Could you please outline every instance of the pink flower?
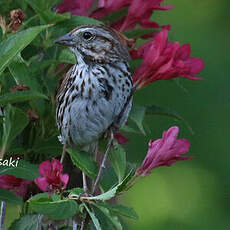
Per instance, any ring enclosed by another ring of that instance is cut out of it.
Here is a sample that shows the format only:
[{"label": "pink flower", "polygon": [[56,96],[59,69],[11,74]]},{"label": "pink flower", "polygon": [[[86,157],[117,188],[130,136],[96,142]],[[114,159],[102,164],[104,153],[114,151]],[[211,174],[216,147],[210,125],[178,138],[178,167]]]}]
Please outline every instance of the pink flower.
[{"label": "pink flower", "polygon": [[129,139],[124,136],[123,136],[121,132],[117,132],[115,136],[115,138],[119,144],[123,144],[129,141]]},{"label": "pink flower", "polygon": [[179,133],[179,129],[177,126],[173,126],[175,127],[172,127],[168,130],[163,132],[163,134],[162,138],[154,141],[152,139],[149,143],[149,149],[147,154],[140,168],[137,169],[136,174],[137,175],[144,176],[150,173],[152,169],[153,169],[160,166],[170,166],[177,161],[191,159],[192,157],[181,156],[182,154],[186,154],[189,150],[190,144],[186,139],[177,139],[178,131]]},{"label": "pink flower", "polygon": [[85,1],[79,0],[64,0],[62,3],[58,4],[56,8],[58,11],[58,13],[62,13],[69,12],[72,14],[77,15],[87,16],[88,14],[88,12],[92,5],[93,1],[94,0],[83,0]]},{"label": "pink flower", "polygon": [[[80,15],[92,17],[97,19],[101,19],[107,16],[111,13],[119,10],[126,7],[128,8],[128,15],[112,23],[110,26],[119,31],[124,31],[128,29],[133,29],[138,23],[145,28],[161,28],[158,24],[149,20],[154,10],[168,10],[172,8],[172,6],[160,6],[163,0],[123,0],[98,0],[98,4],[96,9],[91,13],[90,13],[93,1],[94,0],[87,0],[83,1],[79,0],[64,0],[62,3],[58,4],[56,8],[58,11],[58,13],[70,12],[72,14],[76,15]],[[143,26],[148,22],[148,27]]]},{"label": "pink flower", "polygon": [[51,162],[50,161],[46,161],[42,162],[39,166],[39,173],[41,177],[36,178],[35,181],[36,185],[43,191],[46,192],[44,191],[54,192],[52,191],[57,190],[61,191],[64,188],[66,188],[69,178],[68,174],[62,174],[63,168],[61,162],[53,158]]},{"label": "pink flower", "polygon": [[28,187],[32,182],[33,181],[26,180],[19,178],[17,178],[11,175],[0,175],[0,188],[6,189],[10,191],[19,196],[23,196],[22,197],[26,195]]},{"label": "pink flower", "polygon": [[[151,0],[133,0],[131,3],[130,8],[129,6],[128,14],[122,24],[119,30],[122,31],[129,29],[132,29],[138,24],[146,23],[146,21],[152,22],[150,20],[150,18],[152,15],[154,10],[168,10],[174,7],[170,6],[167,6],[161,7],[160,4],[163,0],[159,0],[155,1]],[[155,28],[155,27],[156,26],[152,27]]]},{"label": "pink flower", "polygon": [[167,41],[168,31],[164,30],[158,33],[157,33],[153,40],[145,44],[135,51],[131,51],[131,55],[133,59],[140,58],[144,58],[142,63],[135,72],[133,76],[133,82],[139,84],[138,88],[141,88],[154,81],[161,80],[165,80],[177,77],[184,77],[193,80],[200,80],[200,78],[194,75],[198,73],[202,70],[204,66],[204,62],[200,58],[190,57],[190,45],[186,44],[181,46],[177,41],[175,43]]},{"label": "pink flower", "polygon": [[101,19],[106,16],[110,14],[110,13],[121,9],[121,8],[129,6],[131,4],[132,0],[98,0],[98,9],[93,12],[90,16],[99,19]]}]

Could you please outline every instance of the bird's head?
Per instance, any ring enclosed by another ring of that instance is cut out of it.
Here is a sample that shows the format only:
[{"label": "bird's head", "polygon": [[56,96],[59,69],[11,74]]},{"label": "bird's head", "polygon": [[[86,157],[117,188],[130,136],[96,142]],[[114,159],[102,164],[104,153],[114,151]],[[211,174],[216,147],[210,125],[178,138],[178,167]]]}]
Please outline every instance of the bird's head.
[{"label": "bird's head", "polygon": [[70,47],[73,52],[79,61],[89,62],[104,63],[111,63],[119,60],[124,61],[128,61],[130,57],[129,55],[128,48],[129,45],[132,41],[126,38],[118,32],[108,27],[100,25],[87,25],[85,26],[81,26],[76,28],[65,35],[56,40],[55,43],[66,46]]}]

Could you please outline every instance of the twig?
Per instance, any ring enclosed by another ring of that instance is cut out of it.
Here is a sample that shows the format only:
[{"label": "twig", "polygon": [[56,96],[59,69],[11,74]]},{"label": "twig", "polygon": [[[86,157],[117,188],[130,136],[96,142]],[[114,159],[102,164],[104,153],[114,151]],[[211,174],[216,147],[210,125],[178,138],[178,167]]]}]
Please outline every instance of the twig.
[{"label": "twig", "polygon": [[3,159],[4,156],[6,151],[6,146],[3,146],[0,152],[0,159]]},{"label": "twig", "polygon": [[87,219],[83,219],[81,223],[81,229],[79,230],[84,230],[85,224],[85,220]]},{"label": "twig", "polygon": [[36,230],[41,230],[41,223],[43,216],[44,215],[39,214],[37,218],[38,218],[37,227],[36,225]]},{"label": "twig", "polygon": [[65,159],[66,149],[66,145],[64,145],[63,148],[62,154],[60,162],[63,163],[64,157]]},{"label": "twig", "polygon": [[77,224],[73,219],[73,230],[77,230]]},{"label": "twig", "polygon": [[4,230],[5,229],[4,226],[6,211],[6,202],[5,201],[1,201],[1,206],[0,221],[0,230]]},{"label": "twig", "polygon": [[105,168],[105,164],[108,156],[108,154],[112,146],[113,140],[114,138],[113,131],[111,131],[111,136],[108,143],[106,152],[105,153],[101,164],[99,170],[97,177],[93,186],[92,193],[93,195],[95,191],[100,179],[102,175],[103,169]]},{"label": "twig", "polygon": [[82,171],[83,187],[84,194],[85,192],[87,195],[88,190],[86,177],[85,173]]},{"label": "twig", "polygon": [[[97,143],[95,148],[94,151],[94,158],[95,162],[97,162],[98,154],[98,143]],[[91,181],[91,189],[92,189],[95,182],[95,181],[93,178]]]}]

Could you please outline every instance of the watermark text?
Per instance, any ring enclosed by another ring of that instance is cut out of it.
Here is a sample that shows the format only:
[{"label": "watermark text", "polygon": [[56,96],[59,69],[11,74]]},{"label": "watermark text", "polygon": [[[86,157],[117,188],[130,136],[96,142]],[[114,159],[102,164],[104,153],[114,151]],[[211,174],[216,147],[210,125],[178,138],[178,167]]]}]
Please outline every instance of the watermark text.
[{"label": "watermark text", "polygon": [[21,158],[13,159],[13,157],[8,158],[10,159],[0,159],[0,166],[15,167],[19,166],[18,165],[18,163],[20,159]]}]

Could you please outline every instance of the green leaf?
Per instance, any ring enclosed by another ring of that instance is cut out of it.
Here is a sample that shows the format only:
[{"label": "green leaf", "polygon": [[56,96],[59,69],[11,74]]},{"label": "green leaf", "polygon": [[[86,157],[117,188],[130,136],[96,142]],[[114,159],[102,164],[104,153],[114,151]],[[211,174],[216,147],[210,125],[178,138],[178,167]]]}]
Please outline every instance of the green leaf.
[{"label": "green leaf", "polygon": [[0,61],[0,74],[2,73],[7,66],[17,54],[21,52],[26,46],[30,44],[37,35],[43,30],[49,27],[51,25],[45,25],[41,26],[38,26],[32,27],[23,31],[21,31],[13,35],[6,40],[0,43],[0,54],[1,52]]},{"label": "green leaf", "polygon": [[85,192],[84,191],[82,188],[74,188],[70,190],[69,190],[66,191],[67,193],[68,191],[70,196],[74,194],[75,195],[79,195]]},{"label": "green leaf", "polygon": [[98,168],[94,160],[90,156],[87,152],[79,151],[71,149],[67,149],[67,151],[70,155],[73,163],[75,163],[73,164],[82,170],[82,171],[86,173],[86,175],[87,175],[92,178],[96,178],[98,170]]},{"label": "green leaf", "polygon": [[126,153],[124,149],[120,145],[116,144],[111,150],[109,154],[109,159],[118,177],[119,182],[121,182],[125,175],[126,169]]},{"label": "green leaf", "polygon": [[76,59],[73,53],[68,49],[62,49],[59,56],[58,60],[61,62],[69,63],[72,64],[76,64]]},{"label": "green leaf", "polygon": [[85,208],[89,214],[92,220],[92,223],[93,221],[95,228],[96,226],[96,230],[102,230],[99,222],[93,211],[90,210],[84,202],[83,204]]},{"label": "green leaf", "polygon": [[61,0],[33,0],[33,2],[35,2],[41,9],[46,10],[50,10],[48,9],[52,10],[52,8],[61,2],[63,1]]},{"label": "green leaf", "polygon": [[27,125],[29,122],[29,120],[26,114],[21,110],[15,107],[13,107],[9,104],[5,107],[4,112],[4,117],[3,130],[3,134],[2,138],[1,143],[2,150],[6,150],[6,149],[15,137],[20,134]]},{"label": "green leaf", "polygon": [[28,202],[35,201],[40,199],[45,200],[45,198],[48,202],[49,201],[53,198],[50,197],[48,192],[42,192],[44,193],[39,193],[31,197]]},{"label": "green leaf", "polygon": [[142,61],[141,59],[132,59],[130,62],[130,67],[133,74],[137,68],[141,65]]},{"label": "green leaf", "polygon": [[0,189],[0,200],[6,201],[6,202],[18,204],[22,204],[22,198],[16,195],[10,191],[4,189]]},{"label": "green leaf", "polygon": [[61,22],[67,20],[68,18],[69,20],[71,16],[70,13],[68,13],[58,14],[53,12],[47,11],[41,11],[40,14],[41,18],[44,20],[44,24],[55,23]]},{"label": "green leaf", "polygon": [[145,106],[146,110],[146,114],[149,115],[163,115],[171,117],[178,120],[182,120],[182,118],[174,111],[168,108],[160,106],[154,105],[150,105],[152,106]]},{"label": "green leaf", "polygon": [[61,227],[60,230],[73,230],[73,227],[67,226],[63,226],[65,227]]},{"label": "green leaf", "polygon": [[19,31],[21,31],[32,26],[35,26],[33,25],[37,22],[34,21],[39,19],[39,14],[38,16],[37,14],[33,16],[24,21],[24,23],[20,26]]},{"label": "green leaf", "polygon": [[164,107],[156,105],[153,105],[149,106],[145,106],[146,110],[146,115],[162,115],[166,116],[171,117],[179,121],[180,121],[186,125],[188,129],[191,133],[192,134],[194,134],[194,132],[190,126],[178,113],[171,109]]},{"label": "green leaf", "polygon": [[148,34],[154,33],[159,31],[158,29],[146,28],[144,29],[139,29],[129,30],[124,32],[124,35],[129,38],[137,38],[142,36]]},{"label": "green leaf", "polygon": [[130,119],[134,121],[142,133],[145,135],[145,133],[143,125],[143,121],[145,116],[146,110],[147,109],[143,106],[133,106],[131,110],[130,115],[129,114]]},{"label": "green leaf", "polygon": [[91,18],[83,16],[79,16],[73,15],[75,16],[71,16],[71,18],[62,22],[61,22],[56,25],[52,29],[63,29],[67,32],[68,32],[73,29],[77,27],[77,26],[86,25],[97,25],[104,24],[101,21]]},{"label": "green leaf", "polygon": [[[120,193],[124,191],[128,188],[126,186],[128,182],[132,179],[133,175],[133,171],[131,170],[124,180],[116,186],[108,191],[99,195],[90,197],[87,197],[87,200],[93,200],[104,201],[109,200],[117,195],[122,194]],[[79,196],[74,194],[73,193],[72,198],[79,197]]]},{"label": "green leaf", "polygon": [[48,114],[52,111],[50,111],[51,109],[51,105],[47,103],[49,102],[41,99],[34,99],[29,101],[29,104],[33,110],[37,113],[40,118],[42,118],[42,120],[44,120],[48,118],[47,115]]},{"label": "green leaf", "polygon": [[52,0],[51,3],[51,7],[55,6],[61,3],[63,1],[61,0]]},{"label": "green leaf", "polygon": [[118,190],[118,186],[115,186],[115,187],[106,192],[96,196],[93,196],[86,199],[90,200],[95,200],[104,201],[109,200],[116,196]]},{"label": "green leaf", "polygon": [[61,154],[62,150],[62,146],[60,142],[58,140],[57,136],[52,137],[47,139],[41,139],[37,138],[33,147],[33,149],[36,153],[40,154],[44,154],[48,155],[57,156]]},{"label": "green leaf", "polygon": [[122,192],[128,190],[126,189],[130,189],[127,187],[128,182],[133,178],[134,174],[134,170],[132,168],[125,178],[121,183],[117,185],[116,195],[120,195]]},{"label": "green leaf", "polygon": [[20,55],[19,55],[8,65],[9,69],[17,84],[22,84],[30,87],[30,89],[38,91],[41,91],[41,88],[39,83],[38,83],[36,78],[31,74],[30,69],[26,64]]},{"label": "green leaf", "polygon": [[26,91],[28,90],[24,91],[18,91],[10,93],[7,93],[1,96],[0,97],[0,105],[4,105],[10,103],[14,103],[23,102],[36,99],[48,99],[46,95],[40,93],[35,91],[30,90]]},{"label": "green leaf", "polygon": [[74,16],[70,16],[72,17],[67,21],[62,23],[64,24],[65,23],[69,26],[73,26],[74,29],[76,26],[87,25],[99,25],[104,23],[100,21],[93,18],[83,16],[79,16],[75,15]]},{"label": "green leaf", "polygon": [[[38,177],[39,177],[38,169],[38,165],[35,165],[30,163],[23,160],[15,160],[14,166],[6,166],[1,165],[0,168],[0,174],[6,174],[14,176],[18,178],[26,179],[29,180],[33,180]],[[10,160],[12,157],[8,159],[4,159],[3,162],[4,164],[4,161],[8,161],[8,164],[10,161]],[[19,163],[16,165],[17,161]]]},{"label": "green leaf", "polygon": [[23,1],[17,0],[14,2],[17,4],[19,4],[20,8],[25,12],[27,8],[27,3]]},{"label": "green leaf", "polygon": [[2,28],[0,26],[0,42],[2,40],[3,34]]},{"label": "green leaf", "polygon": [[117,176],[115,172],[113,167],[107,167],[103,170],[103,174],[102,178],[99,183],[100,183],[100,187],[102,191],[107,191],[112,188],[117,184]]},{"label": "green leaf", "polygon": [[37,227],[39,223],[40,225],[40,219],[39,215],[26,215],[24,216],[23,216],[19,219],[18,219],[12,223],[8,230],[33,230],[38,229]]},{"label": "green leaf", "polygon": [[[39,62],[39,66],[38,63],[38,57],[37,60],[34,56],[35,60],[28,60],[32,63],[30,63],[30,68],[32,73],[38,75],[42,71],[48,67],[49,67],[53,64],[58,65],[60,62],[57,60],[52,59],[46,60],[42,60],[44,61]],[[43,79],[46,80],[46,78]]]},{"label": "green leaf", "polygon": [[131,127],[132,126],[129,126],[125,125],[121,127],[120,130],[124,132],[131,133],[140,134],[140,133],[139,129]]},{"label": "green leaf", "polygon": [[43,24],[55,23],[59,22],[64,21],[70,18],[70,13],[60,14],[58,14],[49,10],[50,9],[46,9],[46,7],[41,7],[41,5],[40,0],[26,0],[26,1],[34,10],[39,16]]},{"label": "green leaf", "polygon": [[105,208],[107,207],[102,206],[99,204],[94,203],[92,202],[91,204],[98,208],[106,217],[111,224],[109,225],[114,225],[115,229],[117,230],[121,230],[123,229],[121,224],[117,216],[112,215],[109,210],[110,209]]},{"label": "green leaf", "polygon": [[117,214],[130,218],[137,220],[138,219],[138,215],[136,213],[133,208],[131,208],[121,205],[111,205],[106,203],[102,203],[102,202],[97,205],[99,205],[103,206],[107,208],[112,212],[116,214]]},{"label": "green leaf", "polygon": [[42,194],[42,195],[29,199],[28,202],[31,209],[40,214],[41,214],[45,215],[52,219],[56,220],[60,220],[70,218],[79,210],[77,202],[70,200],[65,199],[63,200],[57,200],[57,196],[55,199],[53,197],[49,197],[48,194]]}]

